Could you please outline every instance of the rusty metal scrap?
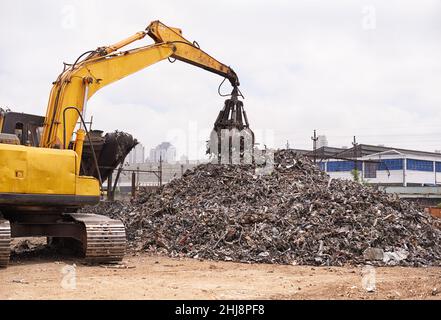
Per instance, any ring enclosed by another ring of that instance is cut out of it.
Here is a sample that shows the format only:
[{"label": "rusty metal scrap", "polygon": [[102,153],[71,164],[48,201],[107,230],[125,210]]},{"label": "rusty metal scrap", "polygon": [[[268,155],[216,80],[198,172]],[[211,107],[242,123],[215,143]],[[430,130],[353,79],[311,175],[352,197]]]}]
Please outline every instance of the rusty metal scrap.
[{"label": "rusty metal scrap", "polygon": [[441,230],[435,226],[438,222],[426,213],[420,212],[414,204],[399,199],[396,195],[388,194],[357,182],[331,179],[308,159],[285,150],[275,153],[275,170],[270,175],[256,175],[254,165],[227,165],[203,164],[186,172],[182,178],[175,180],[159,189],[157,193],[143,193],[132,203],[109,203],[89,210],[96,210],[122,220],[126,226],[132,249],[164,253],[173,257],[184,256],[196,258],[244,262],[273,263],[301,265],[323,265],[336,266],[360,264],[385,265],[390,264],[416,266],[441,265]]}]

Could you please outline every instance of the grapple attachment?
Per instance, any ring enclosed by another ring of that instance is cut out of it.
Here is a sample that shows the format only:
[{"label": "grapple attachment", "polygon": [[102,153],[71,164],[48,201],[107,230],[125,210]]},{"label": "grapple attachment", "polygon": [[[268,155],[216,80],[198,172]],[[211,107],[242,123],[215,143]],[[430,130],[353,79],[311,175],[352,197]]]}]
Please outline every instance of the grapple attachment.
[{"label": "grapple attachment", "polygon": [[207,153],[212,155],[217,159],[218,163],[229,164],[252,163],[254,143],[254,133],[249,127],[247,115],[244,109],[243,102],[238,99],[238,90],[235,86],[230,99],[225,100],[224,107],[220,112],[215,122],[214,127],[210,135],[210,139]]}]

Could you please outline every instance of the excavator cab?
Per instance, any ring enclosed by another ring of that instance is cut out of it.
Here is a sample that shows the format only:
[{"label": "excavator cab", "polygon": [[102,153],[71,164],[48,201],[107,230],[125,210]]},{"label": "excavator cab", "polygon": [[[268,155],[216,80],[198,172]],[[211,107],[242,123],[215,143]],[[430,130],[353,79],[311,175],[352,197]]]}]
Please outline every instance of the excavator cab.
[{"label": "excavator cab", "polygon": [[17,144],[31,146],[38,146],[40,141],[44,122],[44,117],[40,116],[22,113],[14,112],[8,110],[0,109],[0,143]]}]

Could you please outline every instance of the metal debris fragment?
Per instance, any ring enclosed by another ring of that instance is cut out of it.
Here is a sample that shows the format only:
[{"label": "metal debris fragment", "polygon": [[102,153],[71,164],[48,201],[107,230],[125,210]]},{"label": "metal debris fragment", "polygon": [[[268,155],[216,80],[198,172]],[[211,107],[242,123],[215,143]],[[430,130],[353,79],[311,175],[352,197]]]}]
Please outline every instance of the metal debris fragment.
[{"label": "metal debris fragment", "polygon": [[[384,258],[384,253],[382,249],[378,248],[371,248],[371,247],[364,250],[363,255],[366,261],[367,260],[383,260]],[[386,260],[385,262],[387,262]]]}]

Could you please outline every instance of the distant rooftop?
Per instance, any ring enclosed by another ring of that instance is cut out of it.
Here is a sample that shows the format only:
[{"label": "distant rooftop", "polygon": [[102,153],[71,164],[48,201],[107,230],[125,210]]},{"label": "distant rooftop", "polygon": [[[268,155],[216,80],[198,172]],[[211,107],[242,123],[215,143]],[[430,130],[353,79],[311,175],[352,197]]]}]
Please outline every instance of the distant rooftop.
[{"label": "distant rooftop", "polygon": [[317,148],[315,152],[311,150],[295,149],[290,149],[299,154],[304,155],[310,157],[314,157],[315,155],[318,159],[335,158],[358,158],[369,155],[382,152],[394,150],[401,153],[418,155],[425,156],[436,156],[441,157],[441,153],[424,151],[405,149],[382,146],[371,145],[365,144],[359,144],[356,146],[348,149],[332,147],[324,146],[320,148]]},{"label": "distant rooftop", "polygon": [[290,148],[289,150],[293,151],[298,154],[301,155],[305,155],[309,153],[310,152],[311,152],[310,150],[298,149],[294,149]]},{"label": "distant rooftop", "polygon": [[361,157],[372,154],[393,150],[397,151],[401,153],[419,155],[425,156],[423,155],[437,156],[441,156],[440,153],[424,151],[396,148],[383,146],[379,146],[363,144],[360,144],[355,147],[350,148],[336,154],[334,155],[337,157],[349,158],[352,157]]}]

